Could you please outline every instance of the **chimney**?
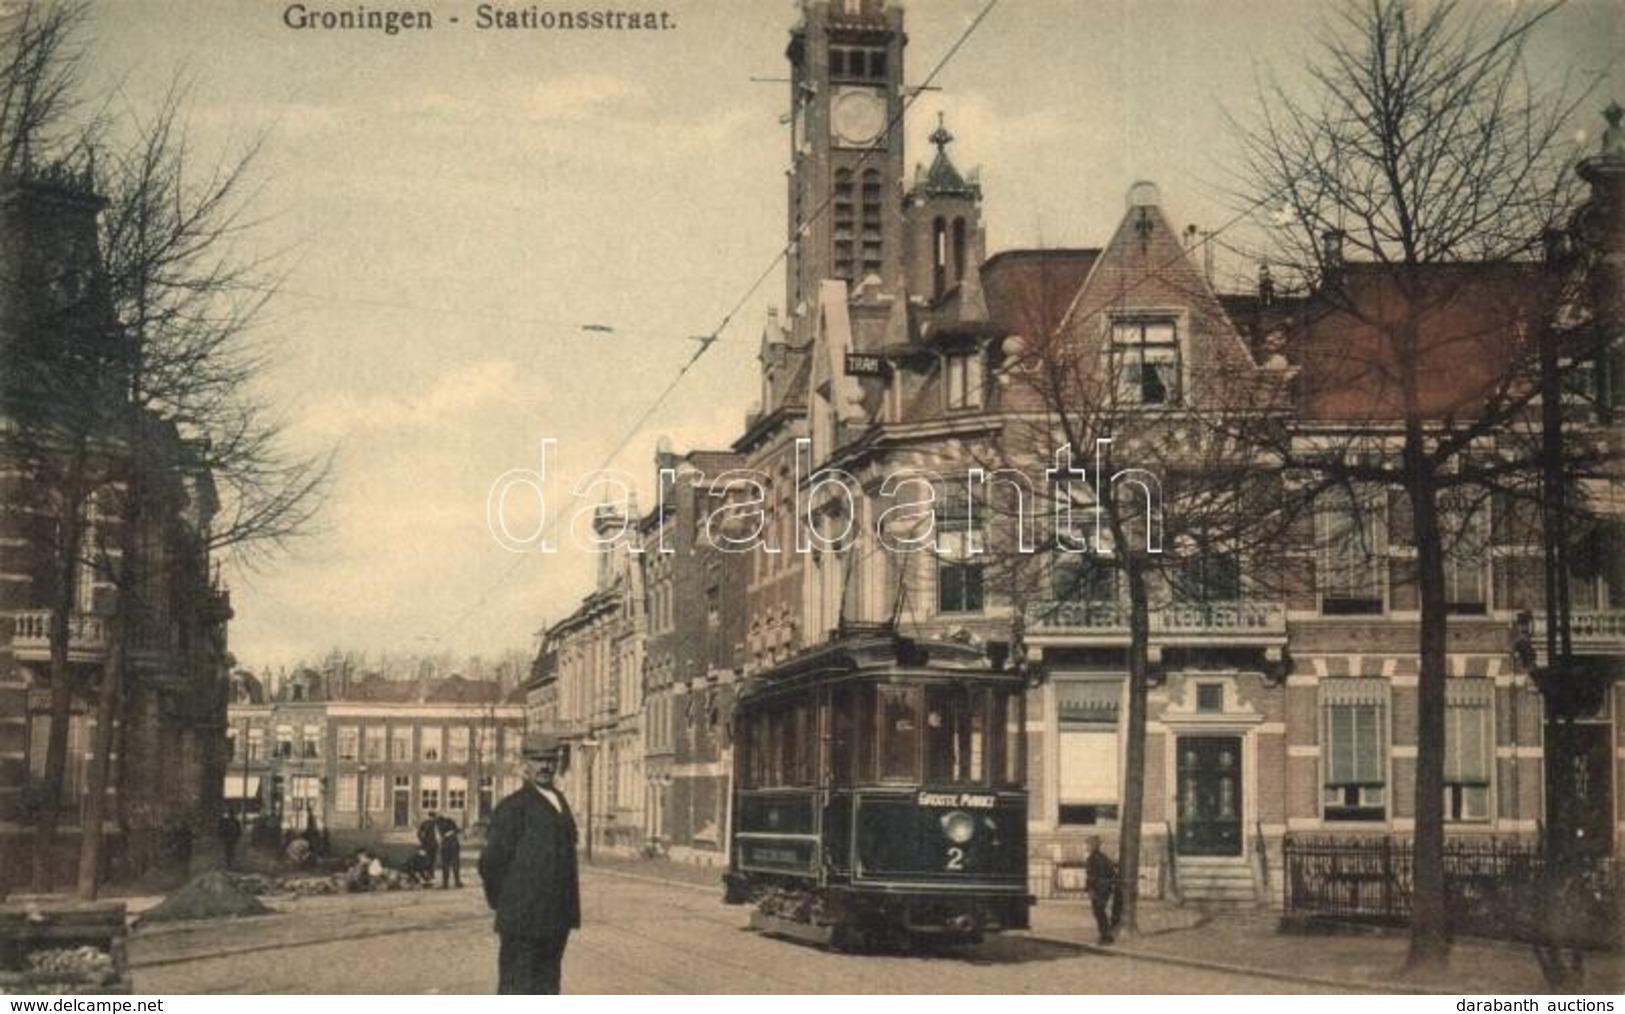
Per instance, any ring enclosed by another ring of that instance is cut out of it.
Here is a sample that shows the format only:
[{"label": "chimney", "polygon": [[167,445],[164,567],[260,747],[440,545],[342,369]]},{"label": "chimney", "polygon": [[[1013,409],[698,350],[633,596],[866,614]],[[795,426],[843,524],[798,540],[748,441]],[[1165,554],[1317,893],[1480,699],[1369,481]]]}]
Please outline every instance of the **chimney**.
[{"label": "chimney", "polygon": [[1259,264],[1258,279],[1258,294],[1260,309],[1267,309],[1273,306],[1275,301],[1275,289],[1268,262]]},{"label": "chimney", "polygon": [[1340,275],[1344,266],[1343,243],[1346,235],[1342,230],[1332,229],[1322,233],[1322,267],[1325,280],[1332,281]]}]

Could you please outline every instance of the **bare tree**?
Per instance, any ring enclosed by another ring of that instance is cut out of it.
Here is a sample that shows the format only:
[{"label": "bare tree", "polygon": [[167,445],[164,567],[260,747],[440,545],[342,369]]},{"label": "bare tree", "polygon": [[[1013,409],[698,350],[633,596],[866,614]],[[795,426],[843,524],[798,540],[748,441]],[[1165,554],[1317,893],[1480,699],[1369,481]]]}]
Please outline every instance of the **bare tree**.
[{"label": "bare tree", "polygon": [[[193,588],[207,584],[209,553],[226,549],[250,562],[312,528],[329,478],[332,459],[288,454],[280,422],[254,396],[251,382],[267,365],[251,329],[271,291],[263,261],[243,256],[238,244],[253,225],[251,172],[259,143],[210,167],[202,167],[184,129],[185,89],[175,84],[149,115],[131,112],[124,124],[78,117],[81,84],[76,36],[90,14],[85,4],[26,0],[0,13],[0,167],[13,176],[66,175],[57,165],[64,153],[78,153],[77,185],[88,194],[101,190],[100,232],[72,238],[72,286],[41,278],[8,278],[11,313],[56,313],[62,320],[26,320],[12,329],[7,409],[14,422],[10,453],[25,456],[35,489],[55,505],[56,600],[52,607],[52,717],[35,857],[35,885],[45,886],[63,781],[71,690],[67,669],[68,627],[81,567],[88,562],[112,587],[111,650],[97,687],[98,731],[84,816],[88,830],[102,826],[114,721],[126,677],[128,649],[147,612],[162,612],[153,596],[171,594],[179,575],[170,552],[161,555],[168,572],[156,572],[138,543],[177,516],[191,526],[193,543],[186,556]],[[80,892],[93,896],[100,867],[101,834],[85,833],[80,868]],[[106,523],[95,540],[85,539],[92,502]],[[19,250],[5,263],[24,266],[44,259]],[[41,295],[66,291],[56,303]]]},{"label": "bare tree", "polygon": [[1572,204],[1571,152],[1561,141],[1578,99],[1573,88],[1535,83],[1525,70],[1523,49],[1558,4],[1505,10],[1449,1],[1424,6],[1401,0],[1350,1],[1331,19],[1309,68],[1309,88],[1262,87],[1256,125],[1242,129],[1241,202],[1269,233],[1268,259],[1312,293],[1297,325],[1298,421],[1289,435],[1274,433],[1264,441],[1321,516],[1345,519],[1320,526],[1319,544],[1381,542],[1382,519],[1414,549],[1411,578],[1418,592],[1420,665],[1413,917],[1409,965],[1441,962],[1448,951],[1444,875],[1447,571],[1452,559],[1470,552],[1491,493],[1525,484],[1540,469],[1533,457],[1507,450],[1531,424],[1538,337],[1551,300],[1535,254]]},{"label": "bare tree", "polygon": [[[1012,535],[995,540],[992,581],[1014,604],[1018,658],[1028,637],[1064,629],[1126,630],[1127,706],[1121,801],[1118,817],[1123,926],[1137,930],[1145,790],[1148,695],[1161,673],[1167,632],[1186,628],[1223,638],[1257,622],[1277,586],[1269,552],[1282,519],[1273,508],[1274,468],[1258,446],[1221,439],[1209,422],[1238,406],[1253,420],[1270,420],[1270,391],[1280,391],[1280,376],[1259,367],[1158,206],[1154,187],[1136,187],[1139,200],[1081,284],[1039,271],[1005,311],[1014,315],[998,366],[997,398],[1004,422],[994,467],[1045,478],[1018,509],[1053,521],[1032,531],[1028,545]],[[1273,628],[1284,641],[1284,619]]]}]

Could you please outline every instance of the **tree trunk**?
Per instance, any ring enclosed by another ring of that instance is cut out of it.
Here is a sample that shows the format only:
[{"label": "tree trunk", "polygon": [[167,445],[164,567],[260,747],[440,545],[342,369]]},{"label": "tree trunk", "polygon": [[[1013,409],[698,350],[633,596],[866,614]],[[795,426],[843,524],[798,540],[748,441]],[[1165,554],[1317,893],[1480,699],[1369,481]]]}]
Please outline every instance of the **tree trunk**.
[{"label": "tree trunk", "polygon": [[56,557],[57,581],[49,622],[50,665],[50,704],[45,772],[35,822],[33,845],[32,891],[47,894],[53,886],[52,863],[56,851],[66,775],[72,691],[69,655],[72,613],[76,597],[78,558],[83,526],[83,502],[73,491],[78,483],[71,478],[64,486],[58,508]]},{"label": "tree trunk", "polygon": [[1418,719],[1415,783],[1411,940],[1406,965],[1410,969],[1442,965],[1449,956],[1450,945],[1444,865],[1444,775],[1448,613],[1445,591],[1444,553],[1439,522],[1438,488],[1432,464],[1425,460],[1420,425],[1407,426],[1405,455],[1411,479],[1409,493],[1413,515],[1413,533],[1417,551],[1417,581],[1420,595],[1419,676],[1417,691]]},{"label": "tree trunk", "polygon": [[1124,549],[1130,597],[1129,693],[1127,717],[1123,802],[1120,818],[1120,889],[1123,894],[1122,927],[1129,932],[1137,932],[1137,908],[1145,784],[1146,729],[1148,704],[1149,654],[1149,607],[1145,577],[1133,556]]},{"label": "tree trunk", "polygon": [[99,890],[104,843],[103,828],[107,813],[106,799],[112,771],[111,760],[117,738],[114,732],[121,716],[126,652],[126,632],[129,626],[126,605],[127,595],[121,591],[116,600],[113,614],[109,621],[109,652],[98,697],[94,752],[87,778],[87,798],[84,810],[77,883],[77,895],[84,900],[94,900]]}]

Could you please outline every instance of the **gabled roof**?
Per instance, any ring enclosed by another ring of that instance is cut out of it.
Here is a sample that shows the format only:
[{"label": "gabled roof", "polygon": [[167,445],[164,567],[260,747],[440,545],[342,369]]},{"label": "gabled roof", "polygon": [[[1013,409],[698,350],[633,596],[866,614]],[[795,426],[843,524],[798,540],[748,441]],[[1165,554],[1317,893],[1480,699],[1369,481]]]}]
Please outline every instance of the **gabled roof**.
[{"label": "gabled roof", "polygon": [[1097,249],[1006,250],[990,258],[979,268],[988,317],[1001,323],[1012,333],[1036,337],[1052,331],[1059,325],[1101,252]]}]

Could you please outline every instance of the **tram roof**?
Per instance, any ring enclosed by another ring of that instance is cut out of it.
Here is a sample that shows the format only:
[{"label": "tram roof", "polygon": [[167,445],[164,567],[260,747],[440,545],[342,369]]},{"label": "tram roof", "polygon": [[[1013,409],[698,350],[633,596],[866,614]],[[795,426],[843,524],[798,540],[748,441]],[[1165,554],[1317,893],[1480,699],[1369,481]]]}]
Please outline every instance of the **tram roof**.
[{"label": "tram roof", "polygon": [[841,637],[807,651],[763,673],[746,688],[746,696],[785,692],[809,685],[857,677],[892,676],[923,679],[973,676],[988,681],[1018,683],[1023,679],[1017,672],[991,669],[981,648],[949,641],[918,641],[891,632]]}]

